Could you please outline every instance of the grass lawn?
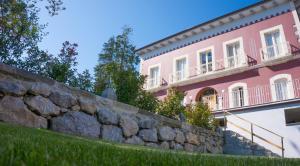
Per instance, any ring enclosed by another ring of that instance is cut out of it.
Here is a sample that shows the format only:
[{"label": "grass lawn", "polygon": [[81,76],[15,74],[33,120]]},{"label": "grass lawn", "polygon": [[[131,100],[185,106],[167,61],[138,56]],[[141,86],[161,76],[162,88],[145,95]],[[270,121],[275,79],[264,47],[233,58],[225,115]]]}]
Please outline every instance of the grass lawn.
[{"label": "grass lawn", "polygon": [[117,144],[102,141],[71,136],[40,129],[32,129],[8,124],[0,123],[0,165],[6,166],[13,165],[73,165],[156,165],[223,165],[231,166],[236,165],[264,165],[300,165],[300,160],[292,159],[281,159],[258,157],[246,157],[222,155],[217,155],[201,154],[181,152],[175,152],[136,146]]}]

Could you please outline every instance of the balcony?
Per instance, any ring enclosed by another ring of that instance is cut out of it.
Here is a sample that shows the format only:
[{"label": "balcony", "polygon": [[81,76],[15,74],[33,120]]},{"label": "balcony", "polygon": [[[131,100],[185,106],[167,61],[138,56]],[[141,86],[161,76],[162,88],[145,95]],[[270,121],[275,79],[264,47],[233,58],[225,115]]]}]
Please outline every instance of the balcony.
[{"label": "balcony", "polygon": [[178,71],[169,75],[169,80],[168,84],[172,86],[180,86],[199,82],[200,81],[205,81],[205,80],[217,78],[223,76],[230,75],[242,72],[246,70],[248,66],[247,58],[246,54],[242,53],[236,56],[227,58],[226,60],[220,59],[214,63],[210,63],[203,65],[202,65],[195,67],[189,67],[189,69],[185,71]]},{"label": "balcony", "polygon": [[148,78],[150,79],[146,79],[146,83],[144,87],[146,90],[153,90],[161,87],[161,79],[159,78]]},{"label": "balcony", "polygon": [[276,64],[281,63],[284,61],[287,61],[291,59],[292,57],[291,44],[290,46],[289,42],[282,42],[277,44],[269,46],[268,46],[261,48],[261,59],[263,64],[268,65],[272,65]]},{"label": "balcony", "polygon": [[230,92],[226,90],[222,92],[217,92],[217,101],[215,109],[213,111],[227,110],[232,109],[239,109],[256,106],[270,104],[282,103],[300,99],[300,80],[299,78],[287,82],[283,87],[291,87],[291,89],[286,88],[282,88],[282,84],[275,83],[271,85],[270,84],[262,85],[258,85],[254,87],[250,87],[246,89],[240,89]]},{"label": "balcony", "polygon": [[182,71],[178,71],[169,75],[169,82],[170,84],[175,83],[181,82],[187,80],[189,77],[189,72],[186,71],[188,70],[184,70]]},{"label": "balcony", "polygon": [[[234,56],[226,57],[223,59],[218,59],[214,61],[210,62],[206,64],[202,64],[198,66],[184,66],[186,67],[184,71],[178,71],[171,73],[165,77],[160,78],[159,83],[152,83],[158,81],[148,80],[147,82],[146,89],[153,92],[168,88],[172,86],[183,86],[200,82],[208,80],[240,73],[263,66],[267,66],[274,65],[287,62],[294,58],[292,52],[292,48],[289,42],[283,42],[276,45],[266,47],[260,49],[261,53],[261,64],[248,65],[252,63],[251,62],[246,54],[247,53],[242,52]],[[162,85],[161,80],[164,80]]]}]

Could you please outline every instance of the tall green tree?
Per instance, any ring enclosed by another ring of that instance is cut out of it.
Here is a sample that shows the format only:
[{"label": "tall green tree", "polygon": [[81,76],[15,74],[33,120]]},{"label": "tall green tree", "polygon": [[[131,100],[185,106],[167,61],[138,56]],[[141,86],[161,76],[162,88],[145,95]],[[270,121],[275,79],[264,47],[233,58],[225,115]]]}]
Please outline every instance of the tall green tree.
[{"label": "tall green tree", "polygon": [[[22,64],[25,62],[22,57],[26,56],[32,53],[37,54],[36,49],[38,46],[38,44],[42,39],[46,33],[44,32],[45,24],[39,24],[39,19],[38,14],[41,9],[37,4],[44,0],[39,1],[33,0],[1,0],[0,7],[0,61],[4,63],[22,68],[27,65]],[[59,10],[64,10],[63,3],[61,0],[46,0],[46,8],[50,15],[56,15]]]},{"label": "tall green tree", "polygon": [[132,29],[127,27],[123,29],[122,34],[115,36],[111,37],[106,43],[104,43],[102,52],[99,55],[98,65],[95,68],[95,92],[100,95],[104,89],[108,86],[108,83],[111,83],[111,85],[116,91],[117,96],[119,101],[130,104],[135,104],[135,101],[138,96],[144,82],[145,77],[139,75],[135,68],[139,63],[139,57],[135,53],[135,46],[131,43],[130,38],[130,34],[132,33]]},{"label": "tall green tree", "polygon": [[50,63],[48,68],[49,70],[47,71],[49,77],[54,79],[60,82],[67,83],[69,83],[73,80],[71,80],[75,74],[76,74],[77,70],[75,67],[77,66],[76,56],[78,55],[77,49],[78,45],[75,43],[70,43],[69,41],[65,41],[67,42],[64,42],[61,50],[58,56],[53,58]]},{"label": "tall green tree", "polygon": [[24,69],[30,72],[44,76],[49,77],[48,71],[50,71],[50,65],[53,59],[53,55],[48,53],[48,52],[41,50],[37,47],[33,47],[28,50],[28,54],[24,59],[23,63],[21,63],[21,67],[20,68]]},{"label": "tall green tree", "polygon": [[81,88],[79,89],[85,90],[91,92],[93,92],[93,79],[91,75],[88,70],[84,70],[82,73],[78,73],[77,76],[73,77],[73,79],[71,79],[70,84],[71,86]]},{"label": "tall green tree", "polygon": [[78,45],[76,43],[64,42],[59,55],[54,56],[46,51],[41,50],[38,46],[39,43],[47,33],[44,32],[45,25],[39,23],[39,12],[41,9],[39,3],[45,1],[45,7],[51,16],[57,15],[59,11],[64,9],[62,0],[0,0],[0,61],[4,63],[24,69],[37,74],[49,77],[56,80],[82,89],[92,91],[92,80],[91,76],[87,70],[82,73],[78,73],[76,68],[77,64],[76,58],[78,54],[77,49]]}]

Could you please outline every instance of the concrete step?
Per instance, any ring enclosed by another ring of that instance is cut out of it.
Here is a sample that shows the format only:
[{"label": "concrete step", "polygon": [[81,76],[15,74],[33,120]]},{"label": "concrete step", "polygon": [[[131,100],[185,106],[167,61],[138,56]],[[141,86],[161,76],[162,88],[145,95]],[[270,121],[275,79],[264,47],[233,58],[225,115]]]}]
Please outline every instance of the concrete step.
[{"label": "concrete step", "polygon": [[280,156],[276,154],[262,146],[261,146],[256,143],[252,143],[252,141],[233,131],[229,130],[225,131],[225,143],[223,147],[223,150],[225,154],[240,155],[248,155],[263,156],[267,156],[278,157]]}]

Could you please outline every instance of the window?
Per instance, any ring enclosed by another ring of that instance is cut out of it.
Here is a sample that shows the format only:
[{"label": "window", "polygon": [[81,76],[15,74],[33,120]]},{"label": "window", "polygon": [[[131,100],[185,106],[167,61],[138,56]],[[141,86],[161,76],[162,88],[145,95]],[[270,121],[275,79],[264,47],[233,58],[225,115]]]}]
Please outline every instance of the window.
[{"label": "window", "polygon": [[286,125],[300,125],[300,108],[292,108],[290,109],[286,109],[284,110],[285,116]]},{"label": "window", "polygon": [[282,49],[280,44],[281,44],[280,34],[279,30],[277,30],[267,33],[264,34],[266,46],[266,54],[268,57],[269,58],[274,58],[276,56],[280,55],[282,53]]},{"label": "window", "polygon": [[213,47],[208,47],[210,48],[206,48],[198,51],[198,58],[200,58],[196,61],[198,61],[198,74],[204,74],[210,72],[214,70],[214,66],[213,51]]},{"label": "window", "polygon": [[240,107],[244,106],[244,91],[243,87],[237,87],[232,90],[233,108],[234,107]]},{"label": "window", "polygon": [[281,74],[274,76],[270,79],[271,89],[272,97],[273,101],[280,101],[289,99],[294,98],[294,93],[293,86],[292,82],[291,75],[287,74]]},{"label": "window", "polygon": [[232,85],[228,88],[229,94],[229,100],[230,108],[233,108],[247,106],[248,104],[248,94],[247,87],[246,83],[236,83]]},{"label": "window", "polygon": [[225,61],[225,67],[230,68],[238,67],[246,63],[246,58],[243,51],[243,41],[241,37],[239,38],[223,43],[223,47],[225,56],[224,55]]},{"label": "window", "polygon": [[268,60],[276,58],[280,56],[283,56],[286,52],[287,54],[288,46],[285,39],[285,38],[282,25],[280,25],[260,31],[260,33],[262,44],[262,60]]},{"label": "window", "polygon": [[217,123],[219,127],[226,127],[227,125],[227,119],[221,118],[215,118],[216,125]]},{"label": "window", "polygon": [[277,79],[279,80],[275,80],[274,83],[276,98],[277,101],[284,100],[288,99],[287,84],[287,79]]},{"label": "window", "polygon": [[237,42],[227,45],[227,53],[228,67],[233,67],[237,66],[238,62],[238,57],[240,53],[240,46],[239,42]]},{"label": "window", "polygon": [[148,72],[149,72],[148,84],[148,88],[152,88],[157,87],[160,85],[160,65],[157,65],[150,67]]},{"label": "window", "polygon": [[186,78],[187,78],[187,57],[180,57],[176,59],[175,60],[175,67],[174,76],[175,80],[174,80],[175,82],[178,81],[182,80]]}]

